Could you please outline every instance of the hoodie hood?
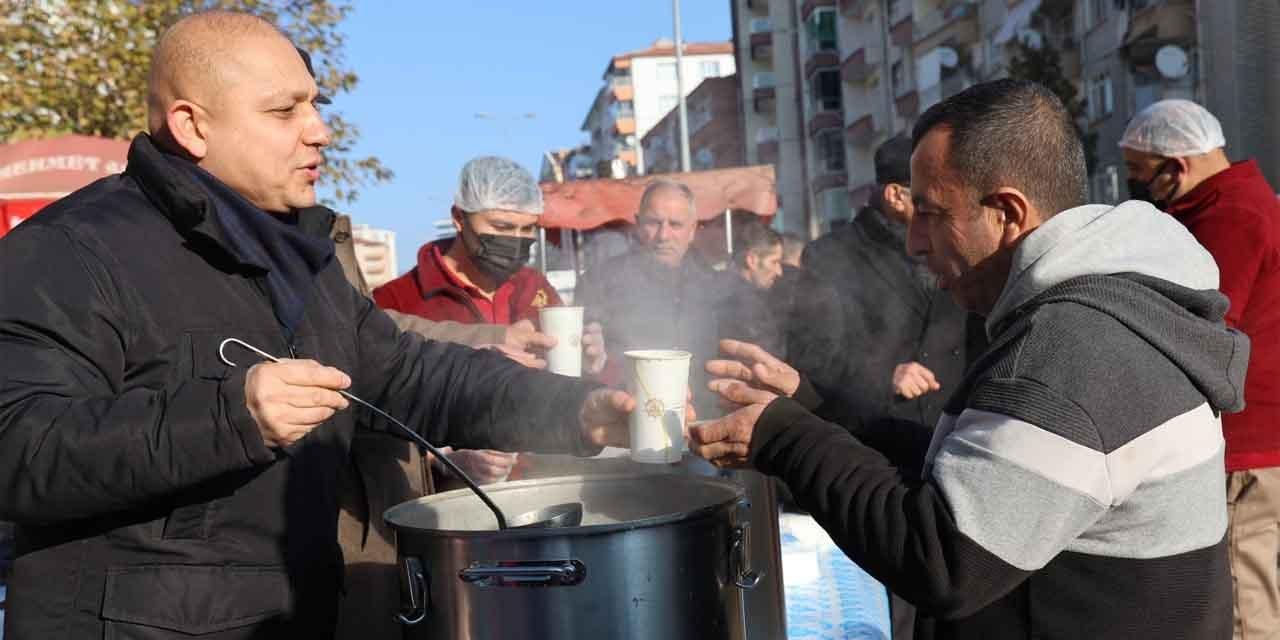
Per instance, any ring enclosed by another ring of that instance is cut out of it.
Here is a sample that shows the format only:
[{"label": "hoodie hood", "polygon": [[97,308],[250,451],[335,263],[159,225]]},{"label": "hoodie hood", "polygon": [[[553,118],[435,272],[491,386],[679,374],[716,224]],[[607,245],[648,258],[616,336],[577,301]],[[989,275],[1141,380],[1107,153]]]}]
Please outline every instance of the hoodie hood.
[{"label": "hoodie hood", "polygon": [[1079,304],[1106,313],[1152,345],[1186,374],[1216,410],[1234,412],[1244,408],[1244,382],[1250,348],[1247,336],[1226,326],[1223,320],[1230,301],[1217,290],[1220,275],[1212,257],[1179,222],[1145,202],[1130,201],[1115,207],[1090,205],[1063,211],[1028,236],[1014,255],[1014,264],[1002,295],[987,320],[988,335],[996,336],[1020,318],[1049,303]]},{"label": "hoodie hood", "polygon": [[1028,235],[1015,253],[1011,270],[1002,293],[985,323],[989,337],[1014,310],[1055,285],[1084,275],[1132,273],[1167,281],[1194,290],[1218,290],[1219,272],[1215,260],[1184,226],[1149,203],[1141,201],[1128,201],[1116,206],[1086,205],[1061,212]]}]

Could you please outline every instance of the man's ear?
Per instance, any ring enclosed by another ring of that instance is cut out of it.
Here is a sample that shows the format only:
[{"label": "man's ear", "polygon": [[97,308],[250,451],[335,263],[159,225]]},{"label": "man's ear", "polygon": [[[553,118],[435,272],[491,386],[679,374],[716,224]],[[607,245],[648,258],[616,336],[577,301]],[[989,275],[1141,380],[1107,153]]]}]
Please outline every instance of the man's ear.
[{"label": "man's ear", "polygon": [[1029,200],[1024,193],[1017,189],[1004,186],[981,200],[983,206],[996,210],[1002,230],[1001,235],[1003,240],[1011,241],[1019,238],[1034,227],[1039,222],[1035,219],[1037,214],[1033,209]]},{"label": "man's ear", "polygon": [[456,234],[461,235],[463,227],[463,223],[466,213],[454,205],[451,209],[451,217],[453,226]]},{"label": "man's ear", "polygon": [[168,135],[178,147],[198,162],[208,155],[208,142],[209,124],[207,114],[197,104],[184,100],[177,100],[169,106],[166,112],[165,124]]}]

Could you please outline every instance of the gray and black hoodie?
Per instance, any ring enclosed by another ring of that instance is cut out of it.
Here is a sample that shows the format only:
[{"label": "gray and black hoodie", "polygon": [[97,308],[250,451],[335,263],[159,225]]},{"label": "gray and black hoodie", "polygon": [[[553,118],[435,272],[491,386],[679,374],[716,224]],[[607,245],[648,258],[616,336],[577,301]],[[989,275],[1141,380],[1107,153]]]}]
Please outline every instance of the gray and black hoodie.
[{"label": "gray and black hoodie", "polygon": [[1061,212],[1029,235],[1016,252],[1007,284],[986,324],[992,347],[975,361],[932,433],[922,425],[903,422],[851,425],[853,432],[813,417],[804,406],[818,400],[806,393],[773,402],[758,421],[751,449],[758,469],[783,478],[797,497],[853,560],[936,621],[939,638],[1230,638],[1231,588],[1224,538],[1227,522],[1220,412],[1243,409],[1243,384],[1249,349],[1247,338],[1222,323],[1228,300],[1217,292],[1218,272],[1212,258],[1179,223],[1145,203],[1128,202],[1116,207],[1089,205]]}]

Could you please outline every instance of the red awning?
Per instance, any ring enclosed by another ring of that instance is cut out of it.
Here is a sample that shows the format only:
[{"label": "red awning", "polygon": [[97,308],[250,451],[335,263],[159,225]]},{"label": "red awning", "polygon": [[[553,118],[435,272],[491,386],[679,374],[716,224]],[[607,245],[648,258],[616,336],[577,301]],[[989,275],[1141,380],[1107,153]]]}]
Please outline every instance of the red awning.
[{"label": "red awning", "polygon": [[566,228],[583,230],[596,228],[612,222],[633,222],[641,196],[646,186],[655,179],[669,179],[683,183],[694,192],[699,220],[706,220],[723,214],[726,209],[749,211],[763,217],[770,217],[778,211],[774,169],[771,164],[746,167],[639,177],[617,180],[583,180],[560,183],[541,183],[546,205],[539,224],[547,229]]},{"label": "red awning", "polygon": [[57,138],[24,141],[0,145],[0,199],[11,200],[57,199],[102,177],[123,171],[130,141],[74,135],[66,135]]}]

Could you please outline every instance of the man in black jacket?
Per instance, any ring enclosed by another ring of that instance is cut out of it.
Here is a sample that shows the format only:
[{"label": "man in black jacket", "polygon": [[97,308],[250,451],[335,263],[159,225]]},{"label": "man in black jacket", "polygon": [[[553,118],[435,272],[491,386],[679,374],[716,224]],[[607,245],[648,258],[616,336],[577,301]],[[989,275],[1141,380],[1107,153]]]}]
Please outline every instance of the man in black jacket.
[{"label": "man in black jacket", "polygon": [[[823,417],[840,424],[891,417],[931,424],[940,416],[945,396],[939,391],[948,391],[961,380],[970,350],[981,351],[981,339],[975,349],[966,343],[966,313],[937,286],[921,260],[906,255],[906,229],[912,213],[910,186],[910,141],[900,136],[883,143],[875,152],[876,190],[852,223],[812,242],[803,253],[804,270],[785,358],[805,375],[824,399]],[[815,314],[815,305],[836,305],[841,309],[836,317]],[[828,301],[826,291],[836,291],[835,302]],[[856,351],[858,358],[845,357]]]},{"label": "man in black jacket", "polygon": [[[492,352],[433,342],[402,332],[347,282],[327,237],[327,220],[293,212],[315,204],[314,185],[328,133],[316,109],[317,88],[293,45],[267,22],[242,14],[215,12],[188,17],[171,28],[157,44],[150,75],[149,134],[135,138],[125,174],[105,178],[63,199],[0,241],[0,437],[0,518],[17,522],[17,557],[9,588],[5,634],[10,640],[115,637],[176,638],[331,637],[343,566],[336,539],[338,468],[344,463],[357,421],[339,390],[350,389],[442,445],[591,454],[607,443],[624,446],[622,418],[634,404],[626,395],[524,368]],[[225,340],[234,337],[285,359],[273,364]]]},{"label": "man in black jacket", "polygon": [[1241,410],[1249,339],[1222,323],[1228,300],[1216,290],[1219,273],[1212,257],[1180,224],[1145,202],[1088,206],[1084,150],[1069,113],[1053,93],[1032,82],[1002,80],[974,86],[927,110],[914,127],[911,190],[916,210],[908,231],[908,250],[922,257],[961,306],[984,315],[991,344],[956,386],[932,434],[920,423],[832,425],[805,410],[815,400],[795,372],[754,348],[730,345],[747,363],[713,362],[708,369],[736,379],[712,381],[712,386],[743,409],[690,431],[694,451],[722,466],[748,465],[780,477],[852,560],[926,614],[936,617],[939,638],[1030,639],[1230,638],[1232,587],[1225,545],[1227,514],[1222,479],[1224,452],[1220,412]]},{"label": "man in black jacket", "polygon": [[778,281],[782,273],[783,242],[780,235],[757,220],[750,220],[736,228],[732,273],[726,284],[729,292],[718,310],[719,326],[718,336],[722,339],[729,338],[754,343],[773,353],[783,353],[783,341],[782,320],[788,309],[775,307],[776,298],[771,295],[771,290]]}]

